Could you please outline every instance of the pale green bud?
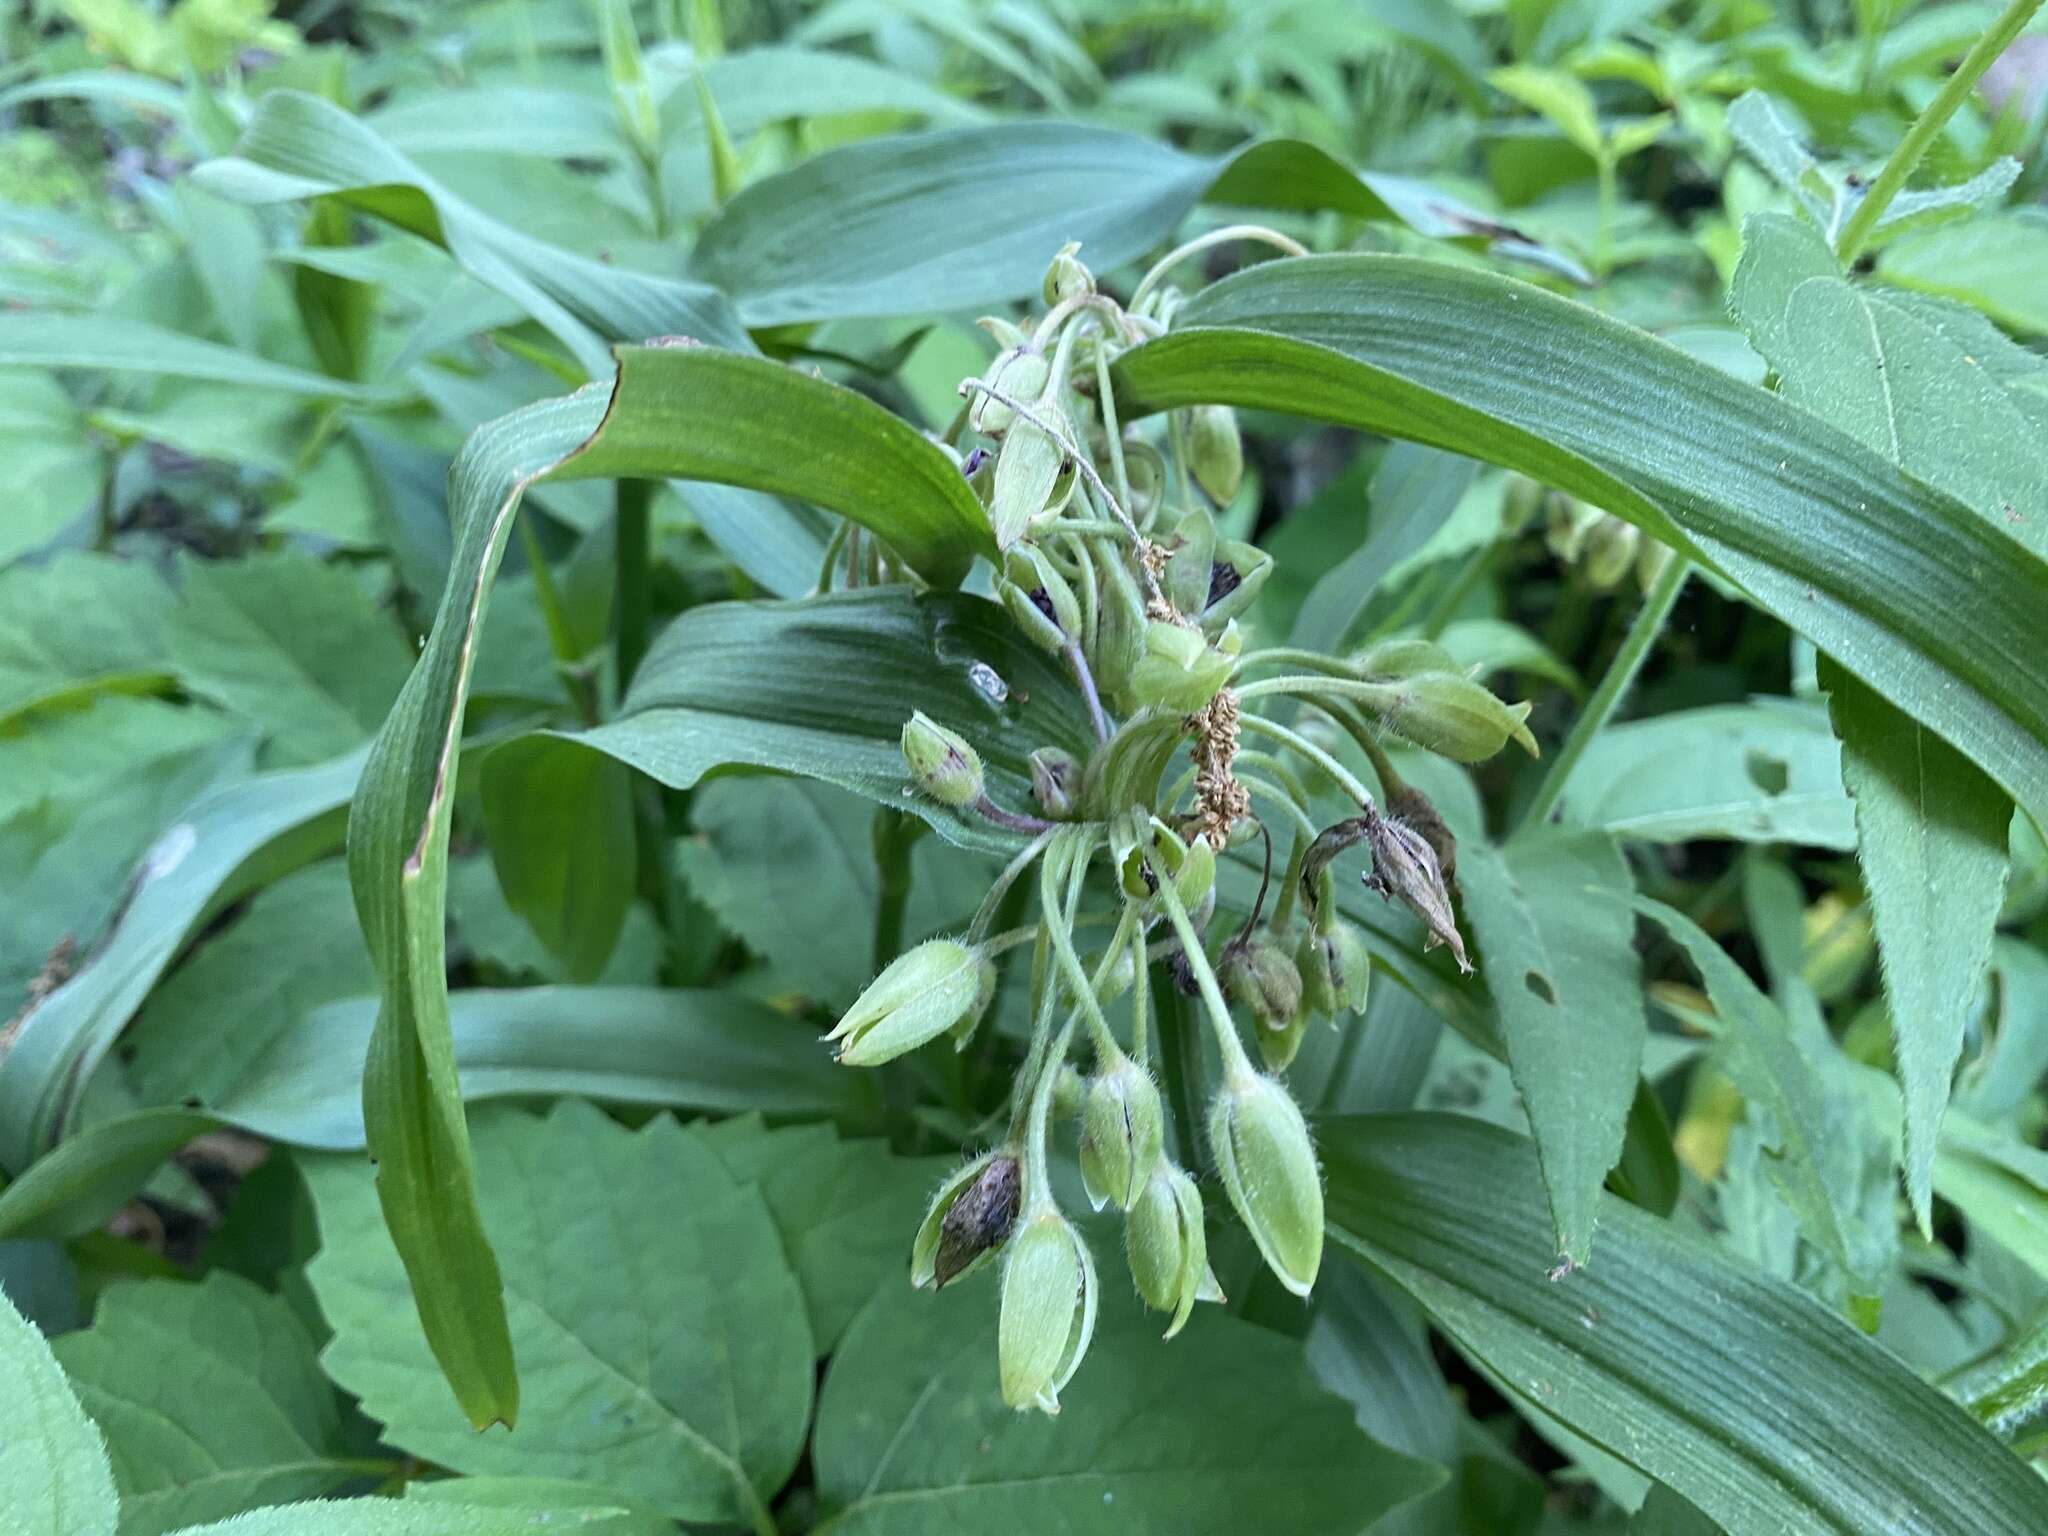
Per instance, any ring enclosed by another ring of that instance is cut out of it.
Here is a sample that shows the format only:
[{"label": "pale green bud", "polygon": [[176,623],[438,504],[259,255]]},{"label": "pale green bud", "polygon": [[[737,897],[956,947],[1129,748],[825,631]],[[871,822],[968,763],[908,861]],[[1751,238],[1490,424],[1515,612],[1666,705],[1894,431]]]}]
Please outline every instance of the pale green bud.
[{"label": "pale green bud", "polygon": [[[987,383],[1009,399],[1020,400],[1035,407],[1044,393],[1050,378],[1050,360],[1025,342],[1001,354],[990,367],[985,375]],[[976,431],[992,437],[1001,437],[1017,419],[1011,406],[987,393],[978,393],[969,410],[969,425]]]},{"label": "pale green bud", "polygon": [[1271,1270],[1290,1291],[1306,1297],[1318,1273],[1323,1243],[1323,1198],[1318,1167],[1303,1116],[1282,1084],[1273,1078],[1242,1070],[1226,1080],[1209,1110],[1209,1134],[1212,1154],[1227,1195]]},{"label": "pale green bud", "polygon": [[1021,1167],[1016,1150],[1007,1146],[979,1156],[948,1175],[927,1210],[913,1241],[910,1278],[914,1286],[940,1288],[980,1266],[1006,1240],[1016,1219],[1021,1186]]},{"label": "pale green bud", "polygon": [[1197,838],[1187,845],[1186,853],[1174,878],[1175,888],[1184,906],[1191,914],[1201,912],[1214,895],[1216,872],[1216,852],[1204,838]]},{"label": "pale green bud", "polygon": [[1145,651],[1131,677],[1131,694],[1142,704],[1187,714],[1203,709],[1230,678],[1232,658],[1209,645],[1199,631],[1157,619],[1147,624]]},{"label": "pale green bud", "polygon": [[1512,472],[1507,478],[1504,490],[1501,519],[1502,530],[1507,533],[1517,533],[1529,525],[1543,508],[1545,492],[1540,484],[1526,476]]},{"label": "pale green bud", "polygon": [[1433,672],[1460,672],[1459,664],[1455,657],[1441,645],[1422,637],[1387,639],[1360,650],[1350,658],[1351,665],[1367,678],[1396,680]]},{"label": "pale green bud", "polygon": [[1177,611],[1191,619],[1199,616],[1207,606],[1212,585],[1217,543],[1217,535],[1212,515],[1205,508],[1198,508],[1181,519],[1170,540],[1172,550],[1161,578],[1166,597]]},{"label": "pale green bud", "polygon": [[1477,763],[1492,757],[1512,738],[1533,756],[1540,755],[1536,740],[1524,724],[1532,706],[1526,701],[1508,706],[1477,681],[1457,672],[1430,672],[1411,677],[1389,686],[1382,710],[1387,725],[1411,743],[1463,763]]},{"label": "pale green bud", "polygon": [[1113,1063],[1088,1080],[1081,1112],[1079,1161],[1085,1189],[1096,1210],[1110,1202],[1127,1211],[1140,1191],[1145,1176],[1162,1151],[1163,1119],[1158,1089],[1144,1069],[1120,1053]]},{"label": "pale green bud", "polygon": [[1208,405],[1194,408],[1190,413],[1188,442],[1190,467],[1198,484],[1218,505],[1228,505],[1236,495],[1242,481],[1244,464],[1242,439],[1234,412],[1228,406]]},{"label": "pale green bud", "polygon": [[949,939],[931,939],[898,956],[868,987],[824,1039],[841,1042],[837,1059],[848,1066],[877,1066],[915,1049],[977,1015],[993,994],[993,964],[981,950]]},{"label": "pale green bud", "polygon": [[1220,978],[1229,997],[1249,1010],[1261,1030],[1281,1030],[1300,1014],[1303,992],[1301,979],[1292,958],[1268,937],[1263,935],[1228,947],[1222,960]]},{"label": "pale green bud", "polygon": [[1633,524],[1603,513],[1594,521],[1583,539],[1581,551],[1582,569],[1588,584],[1597,590],[1607,591],[1618,585],[1634,564],[1640,538],[1640,532]]},{"label": "pale green bud", "polygon": [[962,736],[936,723],[919,710],[904,727],[901,736],[901,751],[916,787],[941,804],[957,808],[974,804],[983,793],[983,768],[977,752]]},{"label": "pale green bud", "polygon": [[1042,287],[1043,300],[1049,305],[1055,305],[1065,300],[1093,294],[1097,289],[1091,272],[1077,257],[1079,242],[1069,242],[1056,254],[1047,270]]},{"label": "pale green bud", "polygon": [[1585,537],[1593,521],[1599,514],[1593,509],[1562,492],[1549,491],[1543,499],[1545,522],[1545,542],[1554,557],[1564,564],[1571,564],[1577,560]]},{"label": "pale green bud", "polygon": [[[988,514],[997,549],[1008,550],[1020,540],[1037,517],[1053,502],[1068,458],[1059,441],[1049,432],[1030,421],[1012,421],[996,453]],[[1049,398],[1033,402],[1039,417],[1065,430],[1064,415],[1055,401]]]},{"label": "pale green bud", "polygon": [[1312,927],[1305,933],[1297,949],[1296,960],[1306,1004],[1312,1011],[1333,1018],[1341,1012],[1364,1013],[1367,1002],[1371,970],[1370,952],[1354,927],[1340,919],[1332,919],[1327,930]]},{"label": "pale green bud", "polygon": [[1051,819],[1066,820],[1073,815],[1081,780],[1081,766],[1072,755],[1058,748],[1044,747],[1031,752],[1028,761],[1034,796],[1042,811]]},{"label": "pale green bud", "polygon": [[1173,1314],[1165,1336],[1170,1339],[1183,1328],[1197,1300],[1222,1301],[1224,1297],[1207,1262],[1205,1225],[1201,1198],[1191,1177],[1162,1157],[1155,1162],[1126,1218],[1126,1257],[1138,1292],[1150,1308]]},{"label": "pale green bud", "polygon": [[1059,1412],[1058,1394],[1075,1372],[1093,1334],[1098,1288],[1092,1259],[1075,1229],[1049,1203],[1026,1215],[1008,1243],[1003,1262],[998,1327],[999,1376],[1003,1398],[1012,1408]]},{"label": "pale green bud", "polygon": [[1120,707],[1128,703],[1130,681],[1145,652],[1147,619],[1143,594],[1126,560],[1119,554],[1097,560],[1097,620],[1094,650],[1089,659],[1099,689]]},{"label": "pale green bud", "polygon": [[1276,1027],[1258,1029],[1254,1036],[1262,1063],[1268,1071],[1276,1074],[1285,1072],[1297,1055],[1310,1023],[1310,1014],[1304,1009],[1297,1012],[1292,1019]]}]

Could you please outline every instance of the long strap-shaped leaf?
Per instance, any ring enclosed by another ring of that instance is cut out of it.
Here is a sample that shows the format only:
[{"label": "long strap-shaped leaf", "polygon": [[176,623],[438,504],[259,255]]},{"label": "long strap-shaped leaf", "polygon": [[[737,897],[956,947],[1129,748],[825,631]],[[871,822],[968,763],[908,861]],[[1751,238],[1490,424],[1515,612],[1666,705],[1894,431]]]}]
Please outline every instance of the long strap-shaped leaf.
[{"label": "long strap-shaped leaf", "polygon": [[607,342],[677,333],[736,348],[749,344],[724,296],[702,285],[611,267],[532,238],[490,217],[451,193],[357,119],[315,96],[276,90],[262,98],[234,156],[206,163],[194,178],[219,196],[260,204],[328,196],[442,245],[477,279],[516,302],[568,348],[594,378],[608,372]]},{"label": "long strap-shaped leaf", "polygon": [[1125,354],[1116,371],[1131,410],[1217,402],[1285,411],[1422,441],[1518,469],[1596,503],[1717,566],[1755,599],[1977,762],[2038,819],[2048,818],[2048,671],[2039,664],[2048,610],[2048,564],[1961,503],[1929,487],[1812,415],[1617,321],[1514,280],[1402,256],[1344,256],[1272,262],[1225,280],[1188,302],[1173,334]]},{"label": "long strap-shaped leaf", "polygon": [[1528,1401],[1677,1491],[1730,1532],[2016,1536],[2048,1530],[2048,1486],[1953,1403],[1803,1293],[1729,1257],[1707,1240],[1609,1197],[1602,1201],[1600,1262],[1558,1283],[1545,1277],[1554,1243],[1534,1154],[1525,1140],[1471,1119],[1421,1114],[1334,1120],[1319,1127],[1333,1236],[1409,1290],[1446,1334]]},{"label": "long strap-shaped leaf", "polygon": [[357,906],[383,995],[364,1076],[364,1120],[384,1214],[411,1280],[425,1332],[466,1414],[480,1426],[515,1417],[518,1389],[497,1269],[478,1214],[448,1013],[444,925],[447,849],[464,705],[489,592],[524,489],[542,478],[669,477],[704,479],[784,492],[863,522],[916,568],[937,581],[958,578],[977,551],[994,553],[985,517],[951,461],[903,423],[859,396],[763,360],[701,347],[624,348],[616,390],[594,386],[491,422],[471,437],[451,470],[450,499],[456,539],[449,581],[421,657],[371,750],[349,819],[349,864]]}]

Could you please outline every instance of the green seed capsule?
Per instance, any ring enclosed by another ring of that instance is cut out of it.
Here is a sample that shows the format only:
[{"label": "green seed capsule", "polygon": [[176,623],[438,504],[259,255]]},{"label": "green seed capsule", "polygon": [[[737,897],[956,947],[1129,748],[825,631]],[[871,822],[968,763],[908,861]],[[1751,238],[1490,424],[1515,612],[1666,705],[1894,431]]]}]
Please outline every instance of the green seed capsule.
[{"label": "green seed capsule", "polygon": [[1183,1328],[1197,1300],[1222,1301],[1224,1297],[1207,1262],[1204,1216],[1200,1194],[1187,1174],[1162,1157],[1157,1159],[1125,1221],[1126,1256],[1136,1288],[1148,1306],[1173,1315],[1165,1336],[1170,1339]]},{"label": "green seed capsule", "polygon": [[1121,1053],[1107,1068],[1088,1080],[1081,1112],[1079,1159],[1085,1189],[1095,1210],[1111,1202],[1127,1211],[1137,1197],[1148,1170],[1161,1154],[1163,1118],[1158,1090],[1147,1072]]},{"label": "green seed capsule", "polygon": [[1519,743],[1533,756],[1540,755],[1535,739],[1524,723],[1532,707],[1527,701],[1508,706],[1475,680],[1456,672],[1429,672],[1389,685],[1382,712],[1388,726],[1413,744],[1463,763],[1477,763],[1495,756],[1510,739]]},{"label": "green seed capsule", "polygon": [[1157,619],[1147,624],[1145,652],[1132,674],[1131,692],[1139,703],[1184,714],[1201,710],[1229,680],[1233,658],[1208,645],[1199,631]]},{"label": "green seed capsule", "polygon": [[976,751],[963,737],[931,720],[921,712],[916,712],[903,728],[900,743],[903,756],[916,787],[941,804],[960,809],[976,802],[983,793],[983,767]]},{"label": "green seed capsule", "polygon": [[1227,1195],[1272,1272],[1291,1292],[1307,1296],[1319,1270],[1323,1241],[1323,1201],[1319,1172],[1303,1115],[1280,1081],[1245,1070],[1227,1080],[1210,1107],[1209,1134],[1212,1153]]},{"label": "green seed capsule", "polygon": [[1087,1349],[1095,1321],[1097,1284],[1092,1259],[1072,1226],[1049,1203],[1026,1215],[1005,1248],[998,1325],[999,1378],[1004,1401],[1015,1408],[1058,1413],[1058,1393],[1070,1379]]},{"label": "green seed capsule", "polygon": [[1242,439],[1234,412],[1227,406],[1209,405],[1195,408],[1190,414],[1189,433],[1190,467],[1198,484],[1219,505],[1226,505],[1234,499],[1242,482],[1244,464]]},{"label": "green seed capsule", "polygon": [[899,956],[870,984],[824,1039],[841,1043],[837,1059],[844,1065],[870,1067],[892,1060],[981,1015],[994,993],[994,966],[983,950],[948,939],[932,939]]}]

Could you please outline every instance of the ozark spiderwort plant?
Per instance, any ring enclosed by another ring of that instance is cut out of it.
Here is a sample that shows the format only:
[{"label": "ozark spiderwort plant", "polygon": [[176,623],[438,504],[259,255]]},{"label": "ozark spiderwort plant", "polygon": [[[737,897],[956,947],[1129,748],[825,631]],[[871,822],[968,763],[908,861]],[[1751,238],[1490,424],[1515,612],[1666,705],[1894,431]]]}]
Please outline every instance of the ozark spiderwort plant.
[{"label": "ozark spiderwort plant", "polygon": [[[1266,1264],[1292,1293],[1308,1295],[1322,1262],[1324,1197],[1309,1128],[1282,1078],[1311,1019],[1362,1015],[1371,971],[1367,947],[1331,898],[1331,861],[1350,846],[1367,847],[1369,887],[1408,906],[1469,971],[1453,907],[1455,842],[1429,800],[1397,775],[1380,743],[1386,734],[1468,764],[1491,757],[1512,739],[1534,753],[1525,704],[1504,704],[1429,640],[1400,639],[1345,656],[1246,645],[1237,621],[1273,570],[1270,554],[1219,534],[1213,510],[1237,495],[1244,463],[1236,420],[1224,406],[1173,413],[1156,439],[1121,423],[1109,372],[1117,352],[1164,331],[1181,296],[1168,279],[1182,261],[1223,240],[1299,248],[1275,231],[1238,225],[1170,252],[1121,304],[1101,289],[1073,246],[1055,256],[1044,283],[1045,313],[1029,325],[983,320],[1002,349],[983,374],[961,384],[965,404],[943,438],[985,505],[1002,559],[996,591],[1019,629],[1073,670],[1096,740],[1086,763],[1048,746],[1031,759],[1035,806],[1001,806],[988,794],[976,750],[945,723],[916,712],[903,726],[902,753],[916,794],[1023,839],[963,934],[920,944],[889,963],[828,1035],[847,1066],[876,1066],[944,1036],[963,1048],[990,1007],[1001,952],[1031,945],[1031,1037],[1000,1141],[946,1179],[913,1241],[912,1282],[940,1287],[992,1261],[1000,1265],[999,1378],[1009,1404],[1052,1412],[1089,1347],[1098,1299],[1096,1260],[1054,1197],[1049,1145],[1056,1120],[1078,1119],[1078,1158],[1089,1202],[1124,1212],[1127,1262],[1140,1295],[1179,1332],[1197,1301],[1223,1298],[1208,1264],[1202,1201],[1192,1175],[1167,1155],[1162,1100],[1152,1069],[1150,962],[1163,958],[1177,988],[1199,1001],[1223,1067],[1202,1131],[1215,1175]],[[1380,798],[1315,736],[1259,711],[1280,699],[1305,704],[1359,747],[1379,782]],[[1258,893],[1241,923],[1217,920],[1217,859],[1239,847],[1260,861]],[[1036,870],[1038,920],[1008,933],[990,933],[1006,892]],[[1321,774],[1356,805],[1357,815],[1319,827],[1302,774]],[[1098,865],[1113,909],[1083,914]],[[1109,1017],[1128,998],[1127,1044]],[[1248,1015],[1256,1062],[1231,1011]],[[1273,849],[1281,838],[1290,849],[1276,882]],[[1068,1064],[1084,1036],[1088,1075]],[[1109,938],[1095,951],[1082,934],[1108,926]]]}]

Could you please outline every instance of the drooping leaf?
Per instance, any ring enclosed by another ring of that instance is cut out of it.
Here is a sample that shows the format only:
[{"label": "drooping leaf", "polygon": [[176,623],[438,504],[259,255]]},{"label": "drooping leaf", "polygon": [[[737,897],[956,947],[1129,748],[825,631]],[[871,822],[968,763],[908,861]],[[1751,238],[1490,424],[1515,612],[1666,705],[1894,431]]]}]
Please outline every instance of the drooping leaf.
[{"label": "drooping leaf", "polygon": [[79,1404],[40,1333],[0,1293],[0,1368],[4,1368],[9,1390],[0,1396],[0,1504],[19,1536],[115,1536],[117,1497],[102,1438]]},{"label": "drooping leaf", "polygon": [[144,854],[121,916],[89,963],[25,1016],[0,1066],[0,1163],[18,1171],[62,1137],[84,1085],[190,934],[207,916],[292,869],[336,848],[342,837],[344,807],[361,771],[360,753],[315,767],[261,774],[209,792],[193,802]]},{"label": "drooping leaf", "polygon": [[233,157],[210,162],[193,174],[202,187],[235,201],[262,204],[327,196],[444,246],[469,274],[515,302],[560,341],[592,379],[609,373],[608,342],[680,334],[722,346],[748,345],[722,296],[707,287],[614,267],[547,245],[484,214],[437,183],[360,121],[323,99],[293,91],[272,91],[259,102]]},{"label": "drooping leaf", "polygon": [[1624,1129],[1636,1089],[1647,1028],[1631,916],[1620,903],[1600,900],[1596,889],[1626,897],[1634,885],[1615,841],[1601,833],[1557,833],[1538,828],[1501,848],[1473,841],[1460,848],[1457,875],[1511,1066],[1535,1138],[1556,1230],[1558,1254],[1572,1264],[1585,1264],[1592,1252],[1598,1199],[1605,1179],[1621,1154]]},{"label": "drooping leaf", "polygon": [[1416,1297],[1435,1325],[1515,1393],[1677,1492],[1728,1531],[1810,1531],[1852,1536],[1893,1527],[1907,1510],[1926,1536],[2018,1536],[2048,1521],[2048,1487],[1959,1407],[1796,1289],[1730,1258],[1707,1239],[1610,1198],[1603,1201],[1599,1261],[1560,1283],[1545,1278],[1554,1242],[1532,1148],[1521,1137],[1463,1118],[1408,1114],[1324,1122],[1317,1138],[1329,1179],[1328,1209],[1332,1235]]},{"label": "drooping leaf", "polygon": [[410,664],[410,653],[391,616],[379,612],[358,580],[348,570],[290,551],[231,561],[182,560],[178,572],[182,603],[167,632],[167,658],[185,687],[264,729],[280,762],[305,763],[330,758],[360,745],[381,722]]},{"label": "drooping leaf", "polygon": [[106,1437],[121,1498],[120,1536],[152,1536],[265,1505],[322,1496],[368,1470],[343,1450],[336,1392],[320,1373],[313,1340],[287,1303],[230,1274],[216,1271],[196,1284],[154,1279],[114,1286],[101,1297],[91,1328],[58,1338],[53,1350],[82,1402]]},{"label": "drooping leaf", "polygon": [[631,775],[621,764],[557,738],[534,736],[507,743],[486,754],[480,784],[482,808],[492,860],[507,900],[558,960],[570,981],[593,982],[602,972],[617,941],[634,893],[637,862]]},{"label": "drooping leaf", "polygon": [[340,400],[374,399],[376,395],[357,384],[273,362],[264,357],[126,316],[41,313],[0,313],[0,367],[73,368],[212,381],[257,391]]},{"label": "drooping leaf", "polygon": [[1600,505],[1704,559],[1854,672],[1885,687],[1902,709],[1962,749],[2039,819],[2048,813],[2048,678],[2028,664],[2038,615],[2048,603],[2048,563],[1958,502],[1908,475],[1816,417],[1594,311],[1506,279],[1402,257],[1345,256],[1271,262],[1212,286],[1182,308],[1174,333],[1126,353],[1116,367],[1131,411],[1210,401],[1281,410],[1413,438],[1519,469]]},{"label": "drooping leaf", "polygon": [[0,1237],[78,1237],[96,1229],[136,1193],[171,1152],[218,1125],[215,1118],[200,1111],[177,1107],[155,1107],[102,1120],[63,1141],[56,1149],[32,1163],[0,1193]]},{"label": "drooping leaf", "polygon": [[1440,1480],[1435,1469],[1376,1445],[1355,1427],[1349,1407],[1316,1387],[1296,1343],[1207,1308],[1169,1345],[1117,1285],[1108,1288],[1088,1358],[1054,1417],[1019,1414],[1003,1405],[996,1382],[996,1316],[988,1288],[965,1284],[931,1295],[890,1280],[856,1320],[825,1376],[813,1453],[824,1520],[817,1530],[837,1536],[979,1536],[1014,1531],[1020,1498],[1029,1498],[1035,1524],[1072,1533],[1172,1530],[1194,1536],[1256,1528],[1278,1535],[1359,1528]]},{"label": "drooping leaf", "polygon": [[449,1396],[406,1302],[407,1274],[381,1225],[367,1170],[357,1157],[306,1160],[324,1245],[307,1274],[335,1335],[322,1363],[384,1426],[389,1442],[456,1470],[486,1475],[555,1476],[618,1492],[678,1518],[709,1523],[751,1523],[785,1481],[802,1447],[811,1405],[813,1354],[802,1298],[760,1194],[735,1182],[708,1147],[664,1116],[635,1133],[572,1099],[542,1119],[507,1109],[479,1116],[475,1139],[482,1205],[502,1259],[515,1350],[536,1389],[517,1427],[478,1436]]},{"label": "drooping leaf", "polygon": [[691,261],[694,274],[732,294],[749,326],[976,309],[1036,292],[1052,255],[1071,240],[1094,270],[1106,273],[1166,241],[1186,215],[1201,201],[1295,210],[1329,209],[1361,218],[1405,222],[1427,236],[1484,241],[1495,238],[1515,254],[1536,254],[1530,242],[1435,190],[1352,170],[1300,140],[1268,139],[1210,159],[1131,135],[1074,123],[1023,121],[890,137],[836,149],[755,184],[733,199],[700,237]]},{"label": "drooping leaf", "polygon": [[1853,810],[1841,787],[1840,750],[1821,708],[1791,699],[1760,698],[1742,705],[1713,705],[1610,726],[1598,733],[1576,766],[1561,801],[1563,822],[1605,829],[1623,839],[1676,844],[1702,838],[1726,838],[1746,842],[1783,842],[1846,850],[1854,846]]}]

